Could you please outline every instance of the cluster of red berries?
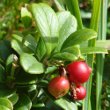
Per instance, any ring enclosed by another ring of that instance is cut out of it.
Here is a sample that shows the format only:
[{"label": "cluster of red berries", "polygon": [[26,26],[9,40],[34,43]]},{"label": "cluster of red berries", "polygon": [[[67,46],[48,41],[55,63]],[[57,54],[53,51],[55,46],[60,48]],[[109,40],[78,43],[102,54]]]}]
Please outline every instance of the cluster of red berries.
[{"label": "cluster of red berries", "polygon": [[90,74],[92,70],[87,64],[85,61],[75,61],[73,62],[68,65],[67,66],[64,70],[66,70],[67,74],[68,75],[61,75],[54,78],[50,81],[48,85],[48,89],[49,93],[55,97],[55,98],[59,98],[63,96],[68,93],[69,89],[70,90],[71,96],[74,100],[81,100],[85,98],[86,96],[86,89],[80,84],[86,83],[89,78]]}]

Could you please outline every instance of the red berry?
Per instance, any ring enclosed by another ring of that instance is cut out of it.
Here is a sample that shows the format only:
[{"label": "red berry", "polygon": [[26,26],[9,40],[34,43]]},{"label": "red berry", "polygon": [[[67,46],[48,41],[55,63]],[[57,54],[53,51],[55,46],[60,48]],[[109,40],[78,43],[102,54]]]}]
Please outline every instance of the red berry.
[{"label": "red berry", "polygon": [[83,86],[79,85],[77,86],[75,86],[72,91],[71,94],[72,98],[76,100],[81,100],[85,98],[86,96],[86,90]]},{"label": "red berry", "polygon": [[87,62],[80,61],[76,61],[74,62],[73,62],[67,66],[68,77],[69,77],[70,82],[73,82],[77,84],[78,83],[82,83],[86,82],[89,78],[90,74],[92,70],[86,63]]},{"label": "red berry", "polygon": [[49,93],[56,98],[59,98],[65,95],[69,90],[70,86],[69,82],[67,78],[63,76],[58,76],[54,78],[49,82],[48,89]]}]

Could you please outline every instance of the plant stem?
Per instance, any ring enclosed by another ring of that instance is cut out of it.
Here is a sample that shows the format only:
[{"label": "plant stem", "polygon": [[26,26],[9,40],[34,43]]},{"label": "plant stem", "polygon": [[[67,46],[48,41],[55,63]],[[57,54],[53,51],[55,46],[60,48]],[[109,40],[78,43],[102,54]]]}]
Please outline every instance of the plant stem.
[{"label": "plant stem", "polygon": [[82,29],[83,27],[81,16],[79,7],[78,0],[65,0],[67,7],[72,14],[76,17],[78,25],[78,29]]},{"label": "plant stem", "polygon": [[[97,63],[96,67],[97,65],[96,70],[97,68],[96,73],[96,110],[101,110],[101,97],[102,83],[103,73],[104,63],[104,59],[105,55],[104,54],[100,54],[96,56],[96,63]],[[100,17],[101,15],[100,20],[100,25],[98,37],[98,40],[105,40],[106,38],[106,32],[107,18],[107,8],[108,0],[102,0],[101,5],[101,13]]]},{"label": "plant stem", "polygon": [[[91,20],[90,24],[90,28],[95,30],[97,32],[98,31],[99,21],[100,14],[101,4],[101,0],[93,0],[93,7]],[[86,86],[88,93],[87,91],[87,96],[83,104],[83,110],[92,110],[90,96],[91,98],[91,94],[92,80],[92,73],[89,80],[86,84]],[[87,61],[89,66],[93,68],[94,56],[94,54],[90,55],[87,55]],[[89,41],[88,46],[93,47],[95,46],[96,39],[93,39]]]}]

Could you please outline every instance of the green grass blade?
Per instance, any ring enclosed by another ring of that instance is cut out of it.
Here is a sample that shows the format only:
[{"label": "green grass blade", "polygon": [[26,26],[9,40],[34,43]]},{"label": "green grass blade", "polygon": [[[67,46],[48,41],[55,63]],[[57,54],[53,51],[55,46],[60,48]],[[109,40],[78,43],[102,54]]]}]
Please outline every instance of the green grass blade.
[{"label": "green grass blade", "polygon": [[[105,58],[104,54],[100,54],[96,56],[96,65],[97,63],[96,68],[97,66],[96,71],[96,110],[101,110],[101,98],[102,84],[103,75],[104,61],[104,56]],[[107,17],[107,8],[108,0],[102,0],[101,6],[100,25],[99,31],[98,40],[105,40],[106,38],[106,31]]]},{"label": "green grass blade", "polygon": [[[101,0],[93,0],[93,5],[92,16],[90,26],[90,28],[94,29],[96,32],[98,29],[99,21],[100,13],[101,6],[100,8],[101,4],[100,6],[101,3]],[[92,110],[90,96],[91,98],[91,93],[92,79],[92,73],[89,80],[86,84],[87,91],[87,95],[85,101],[84,99],[83,106],[83,110]],[[93,55],[88,55],[87,57],[87,61],[89,65],[89,66],[93,68],[94,55],[92,54]],[[96,39],[92,39],[91,41],[90,39],[88,46],[90,46],[94,47],[95,45]]]},{"label": "green grass blade", "polygon": [[82,29],[83,27],[81,16],[79,7],[78,0],[65,0],[67,7],[72,14],[76,17],[78,24],[78,29]]}]

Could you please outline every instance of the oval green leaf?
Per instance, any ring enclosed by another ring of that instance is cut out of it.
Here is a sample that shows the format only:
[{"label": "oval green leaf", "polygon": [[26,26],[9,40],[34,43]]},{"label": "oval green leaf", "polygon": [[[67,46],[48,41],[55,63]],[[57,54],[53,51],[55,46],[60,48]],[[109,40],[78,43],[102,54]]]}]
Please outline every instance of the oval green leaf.
[{"label": "oval green leaf", "polygon": [[35,52],[36,45],[35,40],[31,35],[27,35],[25,39],[24,38],[24,43],[23,40],[23,36],[21,35],[13,34],[13,38],[11,42],[11,45],[12,47],[19,55],[25,52],[32,53],[34,50]]},{"label": "oval green leaf", "polygon": [[19,98],[18,94],[16,93],[13,94],[9,97],[8,98],[12,103],[14,106],[16,104]]},{"label": "oval green leaf", "polygon": [[74,46],[75,45],[80,44],[84,42],[97,37],[97,34],[94,30],[90,29],[81,29],[83,30],[79,30],[73,33],[67,38],[63,44],[62,49],[64,49],[68,47]]},{"label": "oval green leaf", "polygon": [[16,109],[14,110],[30,110],[32,106],[32,103],[30,99],[27,95],[23,94],[19,96],[19,101],[15,104],[14,108]]},{"label": "oval green leaf", "polygon": [[56,104],[65,110],[78,110],[76,104],[72,102],[70,102],[63,98],[61,98],[57,100],[54,102]]},{"label": "oval green leaf", "polygon": [[77,60],[78,58],[78,57],[71,53],[67,52],[63,52],[61,53],[57,53],[52,56],[52,58],[59,60],[70,61]]},{"label": "oval green leaf", "polygon": [[58,21],[57,17],[55,13],[52,8],[48,5],[42,3],[36,4],[35,3],[31,5],[31,10],[35,19],[35,20],[37,24],[38,29],[41,35],[41,37],[42,35],[46,43],[47,49],[48,49],[47,53],[50,54],[53,49],[56,45],[58,38],[59,34]]},{"label": "oval green leaf", "polygon": [[6,98],[0,98],[0,106],[4,106],[8,108],[10,109],[8,110],[13,110],[13,106],[11,102],[11,101]]},{"label": "oval green leaf", "polygon": [[71,12],[66,11],[62,11],[58,13],[57,14],[59,22],[59,36],[57,49],[60,50],[63,43],[68,37],[68,36],[77,30],[77,22],[74,16],[69,13]]},{"label": "oval green leaf", "polygon": [[24,53],[20,55],[20,61],[21,65],[26,72],[32,74],[40,74],[44,72],[44,68],[42,63],[38,62],[36,58],[33,56],[29,54],[25,53]]},{"label": "oval green leaf", "polygon": [[45,55],[47,51],[47,49],[44,41],[41,37],[38,42],[37,47],[35,53],[35,54],[39,60],[43,60],[42,59]]},{"label": "oval green leaf", "polygon": [[6,88],[8,87],[4,85],[0,85],[0,98],[5,97],[9,98],[11,96],[16,92],[13,88],[13,90],[8,88]]},{"label": "oval green leaf", "polygon": [[1,105],[0,106],[0,110],[11,110],[5,106]]}]

